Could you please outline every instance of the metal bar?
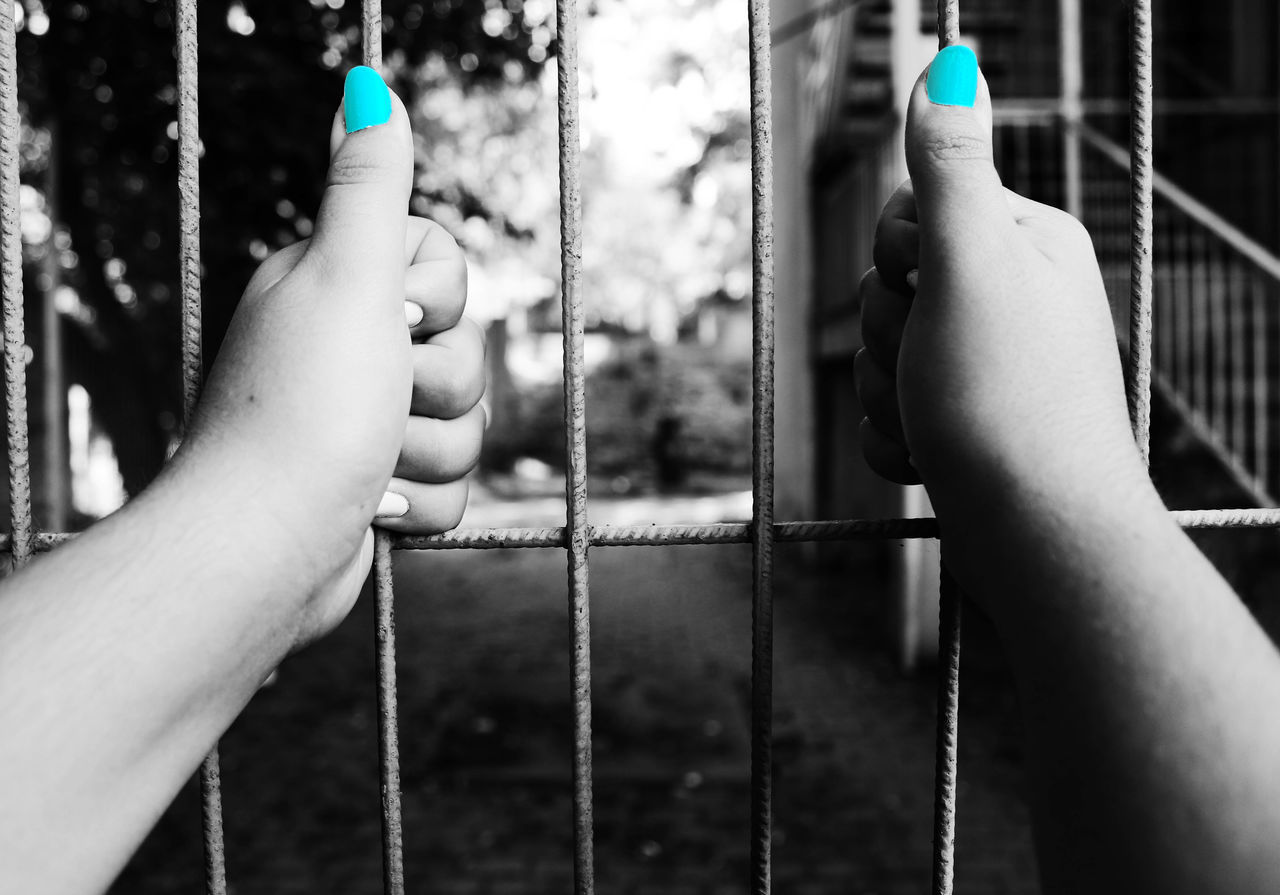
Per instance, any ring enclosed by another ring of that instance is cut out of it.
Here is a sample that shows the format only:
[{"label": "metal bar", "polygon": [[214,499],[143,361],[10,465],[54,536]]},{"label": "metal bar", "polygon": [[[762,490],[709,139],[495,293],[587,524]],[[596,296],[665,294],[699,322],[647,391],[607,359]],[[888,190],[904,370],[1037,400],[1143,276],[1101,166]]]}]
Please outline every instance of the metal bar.
[{"label": "metal bar", "polygon": [[[935,895],[951,895],[954,883],[954,844],[956,817],[956,785],[958,770],[959,667],[961,644],[961,618],[963,597],[944,562],[940,569],[940,614],[939,643],[941,666],[939,670],[938,688],[934,823],[934,844],[932,890]],[[940,49],[959,42],[959,0],[938,0],[938,36]]]},{"label": "metal bar", "polygon": [[769,0],[748,0],[751,113],[753,280],[752,307],[753,363],[752,564],[751,758],[750,869],[751,889],[754,895],[769,895],[772,879],[772,757],[773,665],[774,466],[774,207],[772,112],[772,71]]},{"label": "metal bar", "polygon": [[961,629],[963,600],[957,585],[944,564],[941,569],[940,588],[939,642],[941,646],[937,694],[938,721],[936,735],[934,828],[933,837],[933,894],[949,895],[953,892],[956,812]]},{"label": "metal bar", "polygon": [[590,541],[587,507],[584,335],[585,328],[581,262],[582,245],[581,152],[579,125],[578,18],[577,0],[557,0],[559,156],[561,235],[562,315],[567,474],[566,479],[566,539],[568,567],[569,607],[572,626],[571,679],[573,706],[573,793],[575,893],[589,895],[594,891],[594,834],[592,788],[592,732],[589,569],[588,552]]},{"label": "metal bar", "polygon": [[1182,225],[1177,227],[1174,235],[1171,262],[1174,268],[1174,281],[1176,300],[1177,327],[1175,332],[1177,367],[1176,387],[1181,394],[1189,394],[1194,376],[1193,349],[1194,327],[1194,290],[1192,284],[1190,259],[1189,218],[1178,218]]},{"label": "metal bar", "polygon": [[1211,394],[1211,375],[1208,362],[1211,332],[1210,317],[1210,281],[1206,259],[1209,243],[1204,231],[1197,228],[1191,235],[1191,289],[1193,318],[1192,335],[1192,382],[1189,391],[1191,406],[1207,420]]},{"label": "metal bar", "polygon": [[396,655],[393,574],[390,533],[376,528],[374,565],[375,587],[375,641],[378,684],[377,706],[379,719],[378,740],[382,815],[383,891],[389,895],[403,895],[405,889],[403,859],[403,846],[398,728],[398,703],[396,685]]},{"label": "metal bar", "polygon": [[1227,301],[1230,342],[1230,377],[1232,450],[1243,458],[1248,452],[1246,410],[1251,390],[1248,379],[1246,333],[1248,300],[1246,296],[1244,271],[1238,259],[1228,259],[1229,275]]},{"label": "metal bar", "polygon": [[1144,463],[1149,462],[1151,395],[1152,253],[1153,213],[1152,108],[1152,25],[1150,0],[1133,0],[1131,36],[1131,138],[1130,159],[1131,181],[1131,257],[1129,358],[1126,381],[1129,410],[1136,441]]},{"label": "metal bar", "polygon": [[[931,517],[860,520],[801,521],[774,523],[776,542],[833,542],[938,538],[937,520]],[[682,525],[591,526],[590,545],[605,547],[707,545],[751,543],[750,523]],[[566,545],[564,528],[496,528],[488,529],[458,529],[438,536],[393,536],[391,544],[393,550],[411,550],[562,548]],[[1280,528],[1280,507],[1256,506],[1242,508],[1170,511],[1171,518],[1185,529]],[[39,532],[34,536],[35,551],[46,552],[75,539],[76,533]],[[9,535],[0,535],[0,552],[8,552],[11,541]]]},{"label": "metal bar", "polygon": [[937,27],[939,42],[939,50],[946,47],[959,42],[959,0],[938,0],[938,12]]},{"label": "metal bar", "polygon": [[[405,892],[398,727],[398,711],[393,570],[391,546],[392,533],[375,526],[375,549],[373,566],[375,605],[375,648],[378,679],[377,700],[379,719],[378,743],[382,817],[381,832],[383,859],[383,887],[385,895],[401,895]],[[382,73],[382,13],[380,0],[361,0],[362,63]]]},{"label": "metal bar", "polygon": [[[1062,115],[1067,121],[1078,122],[1083,118],[1083,64],[1081,0],[1059,0],[1059,65],[1062,101]],[[1065,127],[1062,132],[1064,210],[1079,219],[1083,212],[1082,183],[1082,152],[1078,132]]]},{"label": "metal bar", "polygon": [[[178,102],[178,145],[179,227],[183,409],[184,432],[195,410],[202,382],[202,313],[200,235],[198,59],[196,0],[179,0],[176,8]],[[200,770],[206,885],[207,895],[225,895],[227,888],[219,755],[216,743],[204,760]]]},{"label": "metal bar", "polygon": [[32,520],[26,378],[26,357],[19,190],[20,131],[16,71],[16,36],[13,3],[3,2],[0,14],[0,263],[3,286],[4,366],[8,447],[8,461],[13,567],[20,567],[29,560],[33,552],[34,525]]},{"label": "metal bar", "polygon": [[1209,245],[1206,267],[1209,281],[1209,304],[1212,364],[1209,369],[1211,381],[1210,421],[1213,427],[1221,433],[1228,450],[1236,450],[1229,440],[1227,424],[1228,382],[1228,369],[1226,364],[1228,319],[1226,303],[1229,299],[1223,268],[1223,253],[1219,245]]},{"label": "metal bar", "polygon": [[1268,452],[1269,447],[1268,430],[1267,304],[1266,287],[1255,272],[1251,280],[1250,297],[1253,309],[1252,324],[1254,335],[1252,359],[1253,369],[1254,411],[1253,415],[1254,431],[1254,469],[1259,480],[1265,488],[1269,483],[1269,471]]}]

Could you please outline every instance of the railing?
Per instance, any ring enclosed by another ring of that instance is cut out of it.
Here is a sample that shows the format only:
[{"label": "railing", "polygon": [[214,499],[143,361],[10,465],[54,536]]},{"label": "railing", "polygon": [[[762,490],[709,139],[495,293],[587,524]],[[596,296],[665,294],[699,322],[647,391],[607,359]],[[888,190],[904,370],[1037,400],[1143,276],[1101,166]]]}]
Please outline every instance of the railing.
[{"label": "railing", "polygon": [[[1274,507],[1280,488],[1280,304],[1280,258],[1158,172],[1153,172],[1154,322],[1152,333],[1153,386],[1213,455],[1235,484],[1258,505]],[[1060,156],[1064,133],[1073,134],[1080,149],[1082,216],[1094,242],[1121,343],[1128,347],[1128,308],[1121,298],[1129,287],[1128,151],[1087,124],[1066,125],[1050,106],[1034,109],[1024,105],[997,111],[997,155],[1007,187],[1059,206],[1068,192]]]},{"label": "railing", "polygon": [[[1155,384],[1245,492],[1261,505],[1275,505],[1280,488],[1280,375],[1280,353],[1276,347],[1280,329],[1280,258],[1158,173],[1154,175],[1155,319],[1152,355]],[[1093,234],[1109,294],[1119,294],[1124,285],[1125,237],[1116,209],[1123,209],[1125,151],[1097,130],[1082,124],[1074,129],[1083,145],[1085,221]]]},{"label": "railing", "polygon": [[[586,895],[594,890],[588,547],[600,546],[751,543],[753,554],[751,823],[751,893],[770,893],[772,869],[772,662],[773,554],[775,541],[931,538],[939,534],[932,518],[774,523],[773,514],[773,210],[769,0],[749,0],[753,213],[753,496],[753,521],[744,525],[592,527],[587,518],[581,212],[579,169],[576,0],[557,0],[565,380],[565,427],[568,450],[567,527],[551,529],[485,529],[419,539],[378,534],[375,564],[384,891],[396,895],[405,892],[400,796],[392,554],[395,549],[553,547],[567,550],[572,656],[575,893]],[[21,248],[18,221],[18,117],[13,4],[0,1],[0,260],[3,264],[3,313],[9,456],[11,533],[2,543],[17,566],[72,536],[34,531],[31,513],[25,382]],[[1135,74],[1131,260],[1131,313],[1135,328],[1127,377],[1136,438],[1145,457],[1149,415],[1152,200],[1150,121],[1151,0],[1134,0],[1133,58]],[[200,316],[196,0],[177,0],[184,385],[190,410],[199,386]],[[952,893],[955,831],[961,599],[943,573],[933,892]],[[217,752],[212,753],[202,772],[208,893],[226,895]],[[1173,514],[1186,527],[1280,527],[1280,509],[1253,508]],[[382,26],[378,0],[363,0],[363,63],[380,68]],[[958,0],[939,0],[939,36],[943,46],[958,39]],[[1220,367],[1227,353],[1192,346],[1182,353],[1184,369],[1199,356]],[[1213,388],[1200,397],[1208,413],[1230,406]],[[1174,376],[1193,384],[1197,377],[1174,364]],[[1196,311],[1190,298],[1177,307]]]}]

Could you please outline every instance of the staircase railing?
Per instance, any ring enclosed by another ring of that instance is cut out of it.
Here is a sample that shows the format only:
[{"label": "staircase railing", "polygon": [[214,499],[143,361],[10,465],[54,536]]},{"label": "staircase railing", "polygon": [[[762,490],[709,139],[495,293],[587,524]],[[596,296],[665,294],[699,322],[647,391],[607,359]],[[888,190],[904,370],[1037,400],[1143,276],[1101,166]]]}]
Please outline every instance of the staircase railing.
[{"label": "staircase railing", "polygon": [[[1243,488],[1262,505],[1275,506],[1274,494],[1280,493],[1280,322],[1280,258],[1161,174],[1154,176],[1154,231],[1153,380],[1162,393]],[[1083,186],[1085,223],[1092,233],[1109,294],[1114,298],[1128,295],[1129,263],[1129,151],[1088,124],[1069,125],[1084,147]],[[1118,328],[1124,338],[1128,325]]]},{"label": "staircase railing", "polygon": [[[1160,173],[1154,175],[1154,231],[1153,381],[1156,388],[1245,492],[1260,505],[1274,506],[1280,490],[1280,258]],[[1092,234],[1122,346],[1127,342],[1130,263],[1129,150],[1086,123],[1069,124],[1045,109],[1034,115],[998,112],[996,134],[997,163],[1007,186],[1041,201],[1061,205],[1065,193],[1061,160],[1064,128],[1076,137],[1082,149],[1081,190],[1084,222]]]}]

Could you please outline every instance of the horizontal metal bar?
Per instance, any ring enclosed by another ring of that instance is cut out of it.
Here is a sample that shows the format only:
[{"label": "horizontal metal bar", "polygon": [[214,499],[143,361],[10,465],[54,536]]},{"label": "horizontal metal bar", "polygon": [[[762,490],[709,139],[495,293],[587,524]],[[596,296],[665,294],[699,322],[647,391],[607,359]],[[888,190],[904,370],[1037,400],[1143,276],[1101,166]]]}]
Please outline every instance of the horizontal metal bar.
[{"label": "horizontal metal bar", "polygon": [[[1255,116],[1280,114],[1280,104],[1273,99],[1231,98],[1227,99],[1194,100],[1156,99],[1153,108],[1155,117]],[[1056,96],[1045,97],[993,98],[992,103],[994,123],[1011,123],[1050,124],[1066,117],[1062,99]],[[1099,98],[1081,100],[1080,111],[1085,117],[1126,116],[1130,115],[1130,100],[1126,98]]]},{"label": "horizontal metal bar", "polygon": [[[777,542],[825,542],[935,538],[939,535],[936,521],[933,517],[860,520],[800,521],[774,523],[774,531]],[[750,543],[750,523],[719,523],[691,525],[590,526],[590,546],[667,546]],[[545,528],[491,528],[457,529],[444,534],[428,536],[395,536],[391,542],[394,550],[553,548],[566,546],[564,527]],[[1280,528],[1280,507],[1251,507],[1171,511],[1170,516],[1184,529],[1235,529]],[[36,551],[45,552],[76,537],[75,533],[38,532],[35,536]],[[10,536],[0,534],[0,554],[9,550]]]}]

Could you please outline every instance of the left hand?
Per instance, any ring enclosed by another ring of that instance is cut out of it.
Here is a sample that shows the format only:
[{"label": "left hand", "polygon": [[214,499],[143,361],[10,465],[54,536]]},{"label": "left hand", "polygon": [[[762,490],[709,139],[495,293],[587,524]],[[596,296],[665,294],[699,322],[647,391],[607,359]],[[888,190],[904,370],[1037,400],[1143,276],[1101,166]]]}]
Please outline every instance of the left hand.
[{"label": "left hand", "polygon": [[186,442],[174,461],[175,473],[202,480],[210,501],[229,505],[228,514],[261,529],[263,544],[298,569],[310,595],[298,640],[302,644],[329,630],[348,612],[371,565],[372,521],[401,533],[437,533],[458,525],[467,501],[466,475],[477,463],[484,424],[484,348],[481,328],[462,316],[466,297],[466,262],[454,239],[436,223],[406,215],[413,170],[412,136],[402,102],[393,94],[388,122],[346,134],[342,107],[333,124],[328,182],[313,237],[278,252],[263,263],[248,285],[212,371]]}]

